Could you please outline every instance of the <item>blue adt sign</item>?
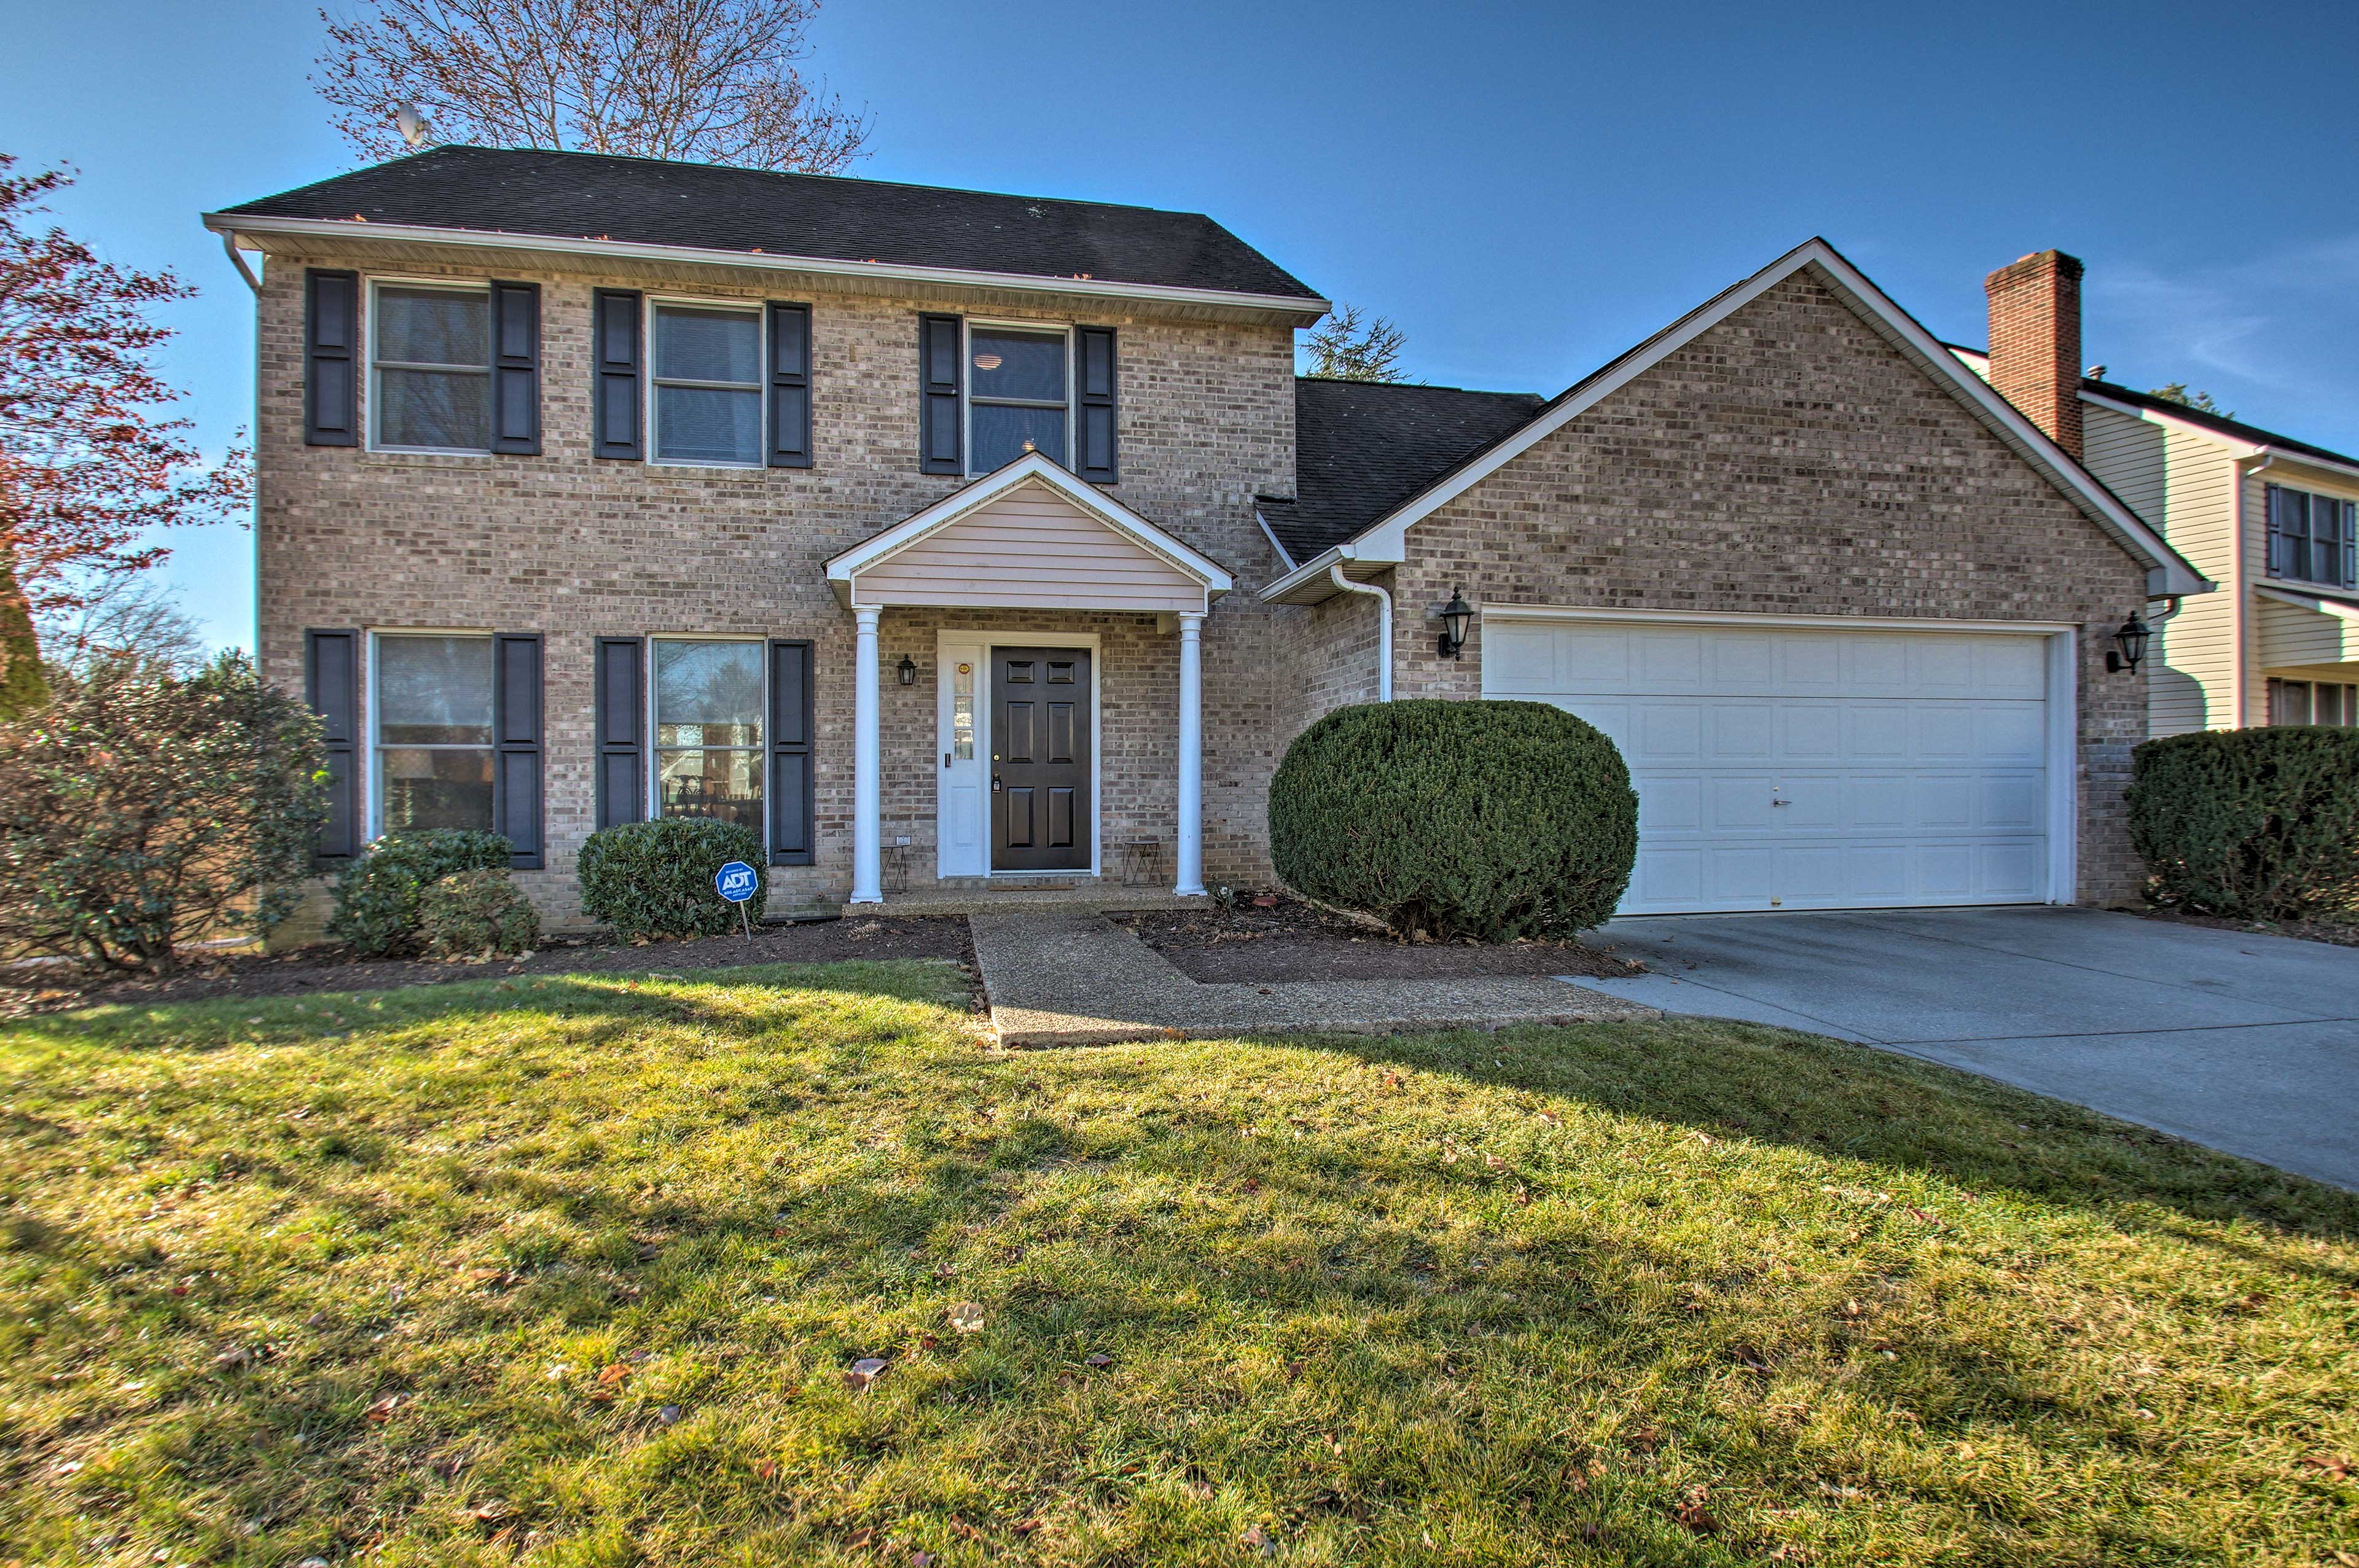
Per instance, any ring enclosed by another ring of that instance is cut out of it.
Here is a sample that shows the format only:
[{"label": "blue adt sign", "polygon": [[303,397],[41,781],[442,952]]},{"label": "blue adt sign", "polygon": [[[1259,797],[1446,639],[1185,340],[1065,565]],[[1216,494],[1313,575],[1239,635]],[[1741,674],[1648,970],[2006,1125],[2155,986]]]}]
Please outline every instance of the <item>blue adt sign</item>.
[{"label": "blue adt sign", "polygon": [[719,869],[714,877],[716,890],[723,898],[734,903],[742,903],[751,899],[756,890],[757,880],[755,869],[742,861],[733,860]]}]

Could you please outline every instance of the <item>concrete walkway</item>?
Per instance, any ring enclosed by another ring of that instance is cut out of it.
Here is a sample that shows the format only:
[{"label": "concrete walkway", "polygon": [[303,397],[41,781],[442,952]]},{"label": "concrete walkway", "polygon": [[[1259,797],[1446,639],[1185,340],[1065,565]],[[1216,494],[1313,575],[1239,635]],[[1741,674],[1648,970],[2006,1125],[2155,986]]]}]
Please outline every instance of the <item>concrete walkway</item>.
[{"label": "concrete walkway", "polygon": [[2022,908],[1646,917],[1612,921],[1599,938],[1655,973],[1585,984],[1672,1012],[1754,1020],[1900,1051],[1981,1074],[2325,1181],[2359,1189],[2359,949],[2075,909]]},{"label": "concrete walkway", "polygon": [[1374,1033],[1532,1023],[1558,1024],[1658,1017],[1658,1009],[1542,976],[1481,977],[1454,980],[1284,982],[1265,986],[1194,982],[1130,932],[1091,912],[1038,910],[971,915],[970,922],[993,1022],[1002,1044],[1010,1047],[1093,1044],[1146,1039],[1312,1032]]}]

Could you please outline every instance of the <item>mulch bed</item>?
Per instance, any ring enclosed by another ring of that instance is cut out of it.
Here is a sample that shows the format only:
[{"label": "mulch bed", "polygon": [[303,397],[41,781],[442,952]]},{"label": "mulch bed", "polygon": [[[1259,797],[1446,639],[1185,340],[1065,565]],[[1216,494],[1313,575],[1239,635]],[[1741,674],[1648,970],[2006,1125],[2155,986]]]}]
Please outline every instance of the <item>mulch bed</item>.
[{"label": "mulch bed", "polygon": [[553,937],[530,958],[469,962],[361,960],[342,945],[308,947],[279,956],[240,954],[195,963],[168,979],[102,980],[80,989],[46,974],[28,985],[24,970],[0,977],[0,1016],[54,1011],[102,1004],[139,1004],[225,997],[257,998],[407,987],[512,975],[718,968],[772,964],[821,964],[842,960],[945,959],[973,967],[967,921],[960,915],[888,919],[853,919],[757,926],[751,940],[737,935],[633,946],[601,936]]},{"label": "mulch bed", "polygon": [[2156,909],[2139,912],[2147,918],[2162,922],[2203,926],[2216,929],[2270,935],[2345,946],[2359,947],[2359,921],[2261,923],[2168,910]]},{"label": "mulch bed", "polygon": [[1571,943],[1528,942],[1499,946],[1462,943],[1409,943],[1311,905],[1283,899],[1269,908],[1245,903],[1227,909],[1133,913],[1114,917],[1193,980],[1210,983],[1266,983],[1305,980],[1359,980],[1537,974],[1613,978],[1643,973],[1643,967],[1602,949]]}]

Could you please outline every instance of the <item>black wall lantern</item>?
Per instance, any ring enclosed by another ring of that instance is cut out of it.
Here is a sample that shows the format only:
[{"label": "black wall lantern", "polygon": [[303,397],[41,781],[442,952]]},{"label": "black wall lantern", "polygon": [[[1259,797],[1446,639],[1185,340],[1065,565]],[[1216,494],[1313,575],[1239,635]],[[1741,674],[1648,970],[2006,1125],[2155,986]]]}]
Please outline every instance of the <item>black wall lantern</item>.
[{"label": "black wall lantern", "polygon": [[1473,608],[1464,601],[1462,588],[1453,592],[1453,598],[1439,612],[1443,627],[1438,638],[1438,651],[1442,658],[1459,659],[1464,643],[1468,626],[1473,615]]},{"label": "black wall lantern", "polygon": [[2106,652],[2106,666],[2109,672],[2134,671],[2144,658],[2152,632],[2134,611],[2113,636],[2118,648]]},{"label": "black wall lantern", "polygon": [[911,657],[904,653],[896,666],[898,684],[905,687],[914,686],[917,676],[917,667]]}]

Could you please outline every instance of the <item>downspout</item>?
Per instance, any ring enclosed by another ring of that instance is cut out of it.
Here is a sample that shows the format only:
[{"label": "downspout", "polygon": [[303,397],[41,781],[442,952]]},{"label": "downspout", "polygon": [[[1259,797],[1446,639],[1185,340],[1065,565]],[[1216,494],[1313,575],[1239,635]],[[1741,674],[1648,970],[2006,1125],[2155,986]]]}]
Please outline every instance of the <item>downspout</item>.
[{"label": "downspout", "polygon": [[1393,603],[1389,591],[1377,586],[1353,581],[1344,575],[1343,568],[1339,562],[1330,568],[1331,581],[1342,591],[1375,598],[1377,601],[1379,617],[1378,647],[1378,702],[1390,702],[1393,697],[1392,643]]},{"label": "downspout", "polygon": [[[2256,638],[2255,615],[2248,585],[2249,545],[2247,506],[2248,481],[2259,478],[2274,462],[2275,451],[2264,449],[2249,469],[2238,465],[2233,503],[2234,540],[2231,568],[2234,664],[2231,688],[2234,729],[2249,728],[2256,723],[2247,708],[2255,684],[2251,665],[2257,661],[2253,650]],[[2259,524],[2264,555],[2261,575],[2267,575],[2266,515]],[[2270,718],[2265,711],[2257,721],[2266,726]]]},{"label": "downspout", "polygon": [[224,252],[257,297],[262,294],[262,285],[260,280],[245,261],[234,242],[234,233],[224,231],[221,236]]}]

